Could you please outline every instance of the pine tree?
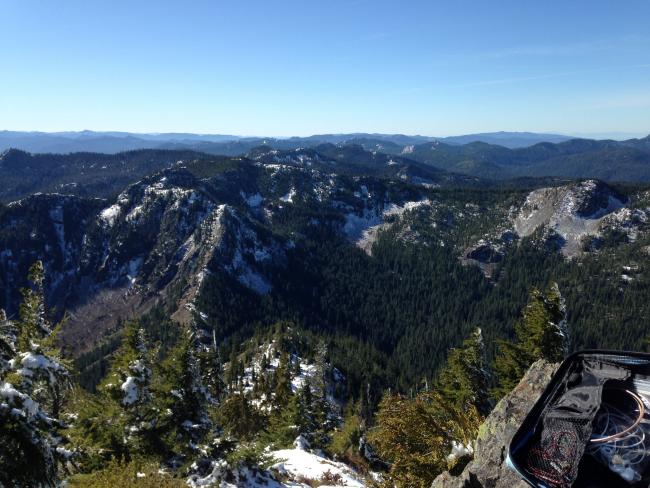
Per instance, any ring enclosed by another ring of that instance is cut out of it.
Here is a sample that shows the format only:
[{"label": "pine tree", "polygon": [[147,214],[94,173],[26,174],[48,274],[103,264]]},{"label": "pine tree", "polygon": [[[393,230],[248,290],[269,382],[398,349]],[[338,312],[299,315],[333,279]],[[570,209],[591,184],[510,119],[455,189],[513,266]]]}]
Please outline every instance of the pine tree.
[{"label": "pine tree", "polygon": [[334,429],[335,425],[332,413],[332,406],[328,399],[328,381],[331,371],[331,367],[328,361],[328,347],[324,340],[320,340],[316,347],[314,362],[314,372],[309,384],[313,389],[312,398],[312,406],[313,416],[318,428],[313,436],[314,446],[322,447],[327,441],[327,433]]},{"label": "pine tree", "polygon": [[515,332],[516,338],[514,342],[504,341],[499,341],[499,351],[494,362],[494,370],[498,379],[498,386],[492,390],[492,394],[497,400],[513,389],[533,362],[539,359],[544,359],[551,362],[561,361],[568,351],[568,328],[566,320],[566,309],[558,286],[555,282],[544,294],[535,288],[531,293],[530,300],[524,310],[521,318],[515,325]]},{"label": "pine tree", "polygon": [[320,444],[315,437],[319,429],[315,416],[313,395],[310,383],[309,378],[306,378],[304,383],[292,398],[292,406],[289,408],[294,412],[290,422],[295,428],[297,435],[303,435],[315,447]]},{"label": "pine tree", "polygon": [[239,379],[238,375],[240,368],[240,364],[236,349],[234,346],[231,350],[229,362],[225,380],[229,390],[232,392],[237,390],[237,383]]},{"label": "pine tree", "polygon": [[325,399],[327,392],[327,380],[330,371],[330,367],[327,361],[328,353],[328,345],[322,340],[317,343],[314,362],[315,368],[313,378],[313,386],[317,396]]},{"label": "pine tree", "polygon": [[353,457],[358,454],[359,444],[363,434],[361,417],[359,416],[360,406],[359,402],[354,403],[350,402],[346,409],[343,419],[343,425],[333,433],[330,449],[338,458]]},{"label": "pine tree", "polygon": [[240,440],[246,441],[251,440],[261,431],[264,426],[264,418],[256,408],[251,403],[247,395],[240,391],[230,395],[221,404],[218,411],[219,419],[222,427],[231,435]]},{"label": "pine tree", "polygon": [[293,394],[292,392],[291,379],[291,370],[290,357],[287,352],[283,352],[280,358],[278,367],[276,370],[276,381],[274,402],[277,408],[282,408],[288,404]]},{"label": "pine tree", "polygon": [[389,474],[391,485],[400,488],[428,488],[437,474],[448,468],[449,456],[454,441],[464,446],[470,445],[480,424],[480,416],[475,408],[458,409],[436,392],[422,392],[412,399],[396,395],[386,395],[380,403],[376,418],[376,427],[369,432],[369,440],[377,449],[382,458],[391,463]]},{"label": "pine tree", "polygon": [[217,404],[223,399],[226,394],[226,382],[224,378],[223,366],[216,338],[216,333],[213,329],[213,340],[211,346],[207,348],[199,355],[200,359],[201,370],[203,373],[203,380],[212,404]]},{"label": "pine tree", "polygon": [[69,386],[69,372],[56,347],[45,312],[45,299],[43,293],[43,264],[38,260],[30,269],[29,275],[30,285],[22,290],[23,300],[20,306],[20,317],[17,325],[7,321],[5,313],[0,318],[0,437],[2,444],[0,451],[0,485],[13,486],[30,486],[34,485],[53,486],[57,483],[58,467],[66,462],[72,454],[63,445],[65,441],[61,429],[64,425],[58,419],[64,395]]},{"label": "pine tree", "polygon": [[44,269],[41,261],[36,261],[29,269],[28,279],[32,285],[21,289],[22,301],[19,307],[19,326],[18,348],[24,351],[29,350],[31,341],[39,340],[49,335],[51,331],[45,315],[45,302],[43,285],[44,279]]},{"label": "pine tree", "polygon": [[120,346],[111,359],[109,371],[98,387],[98,392],[94,395],[85,392],[80,388],[76,390],[72,405],[77,417],[72,428],[71,435],[83,454],[81,461],[83,469],[96,469],[102,466],[112,458],[128,461],[135,456],[149,456],[161,450],[156,427],[156,421],[159,413],[155,408],[151,391],[152,369],[152,353],[149,351],[144,331],[136,321],[126,322],[122,334],[122,338]]},{"label": "pine tree", "polygon": [[447,361],[438,378],[438,385],[444,397],[453,403],[456,407],[461,409],[469,405],[473,406],[484,416],[489,413],[490,407],[488,387],[489,377],[485,360],[485,352],[481,329],[477,328],[463,343],[460,348],[451,349],[448,355]]},{"label": "pine tree", "polygon": [[151,381],[151,360],[144,331],[137,322],[128,322],[124,328],[121,346],[114,356],[108,373],[99,388],[107,393],[119,404],[135,412],[151,401],[150,385]]},{"label": "pine tree", "polygon": [[194,332],[188,328],[183,334],[177,345],[170,352],[168,357],[163,366],[163,375],[162,382],[158,387],[158,394],[160,401],[160,412],[170,412],[163,420],[163,428],[167,442],[172,451],[181,454],[191,451],[211,427],[207,409],[209,402],[209,395],[202,381],[200,366],[197,356],[197,344]]}]

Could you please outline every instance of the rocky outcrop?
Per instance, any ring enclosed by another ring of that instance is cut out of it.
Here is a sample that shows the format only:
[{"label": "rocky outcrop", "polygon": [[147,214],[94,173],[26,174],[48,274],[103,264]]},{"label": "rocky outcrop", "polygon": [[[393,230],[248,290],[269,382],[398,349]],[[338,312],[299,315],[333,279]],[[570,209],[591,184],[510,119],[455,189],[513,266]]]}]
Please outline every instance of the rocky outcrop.
[{"label": "rocky outcrop", "polygon": [[520,237],[527,237],[543,227],[545,236],[555,238],[560,237],[560,249],[565,256],[570,257],[578,255],[582,249],[582,242],[585,237],[599,235],[601,223],[604,217],[624,207],[626,199],[612,188],[601,182],[594,180],[587,180],[579,183],[565,186],[538,189],[530,193],[525,202],[514,219],[514,229]]},{"label": "rocky outcrop", "polygon": [[500,401],[481,427],[477,438],[474,458],[465,468],[460,475],[454,476],[448,472],[443,473],[434,480],[432,488],[524,488],[528,486],[519,476],[506,465],[507,450],[511,439],[527,414],[539,397],[550,380],[558,365],[541,360],[534,363],[515,389]]}]

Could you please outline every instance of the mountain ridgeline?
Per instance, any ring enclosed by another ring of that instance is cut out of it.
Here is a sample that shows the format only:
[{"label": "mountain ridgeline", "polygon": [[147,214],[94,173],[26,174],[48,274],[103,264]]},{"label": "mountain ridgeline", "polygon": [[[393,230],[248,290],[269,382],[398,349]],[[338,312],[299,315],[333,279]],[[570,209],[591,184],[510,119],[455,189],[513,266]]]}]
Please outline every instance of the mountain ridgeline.
[{"label": "mountain ridgeline", "polygon": [[[282,139],[264,138],[229,138],[225,136],[199,136],[187,135],[149,136],[136,145],[122,144],[132,136],[109,133],[103,136],[115,139],[115,151],[95,147],[95,153],[87,152],[93,145],[79,143],[97,140],[97,133],[77,133],[71,136],[0,132],[0,148],[7,148],[0,158],[0,175],[8,184],[0,193],[0,200],[8,201],[39,191],[72,193],[87,196],[108,196],[153,171],[167,167],[172,159],[185,160],[211,156],[248,157],[260,151],[314,151],[328,158],[358,164],[380,154],[454,173],[498,181],[529,177],[595,178],[611,182],[650,182],[650,137],[621,141],[607,140],[573,139],[524,133],[499,133],[436,139],[416,136],[364,134],[329,135]],[[60,150],[58,145],[40,144],[54,137],[67,141],[67,150]],[[48,151],[60,152],[71,151],[70,155],[42,154]],[[20,149],[36,151],[34,156]],[[518,144],[512,141],[528,141]]]},{"label": "mountain ridgeline", "polygon": [[505,132],[474,134],[440,138],[394,134],[370,134],[364,133],[342,134],[323,134],[304,137],[277,138],[181,133],[171,133],[149,134],[121,132],[96,132],[92,131],[47,133],[38,132],[0,131],[0,151],[12,148],[41,153],[61,153],[84,152],[115,153],[140,149],[179,149],[204,151],[209,153],[236,155],[261,145],[268,145],[280,149],[293,149],[327,143],[340,144],[355,138],[369,138],[402,145],[423,143],[438,140],[452,144],[459,144],[478,141],[510,147],[522,147],[541,142],[560,142],[571,138],[566,136],[523,132]]}]

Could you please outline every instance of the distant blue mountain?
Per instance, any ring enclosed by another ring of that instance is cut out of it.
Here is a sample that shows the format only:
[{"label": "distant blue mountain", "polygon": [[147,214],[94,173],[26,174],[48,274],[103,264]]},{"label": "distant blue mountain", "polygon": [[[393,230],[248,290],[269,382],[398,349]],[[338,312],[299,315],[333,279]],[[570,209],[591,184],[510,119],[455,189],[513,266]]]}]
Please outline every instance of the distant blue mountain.
[{"label": "distant blue mountain", "polygon": [[102,132],[90,131],[68,132],[36,132],[0,131],[0,151],[10,148],[14,148],[36,153],[61,153],[84,152],[115,153],[139,149],[177,149],[202,151],[213,154],[236,155],[243,154],[260,145],[268,145],[281,149],[293,149],[301,147],[313,147],[323,143],[344,144],[360,140],[372,141],[376,144],[382,144],[402,146],[421,144],[438,140],[451,144],[464,144],[474,142],[481,142],[513,148],[529,146],[541,142],[561,142],[571,138],[562,135],[519,132],[502,132],[465,135],[441,138],[416,135],[366,133],[334,134],[322,134],[305,137],[273,138],[212,134],[172,133],[147,134],[111,131]]},{"label": "distant blue mountain", "polygon": [[480,142],[512,148],[528,147],[538,143],[544,142],[559,143],[572,139],[572,137],[563,135],[525,132],[505,132],[480,133],[439,138],[438,140],[450,144],[466,144],[474,142]]}]

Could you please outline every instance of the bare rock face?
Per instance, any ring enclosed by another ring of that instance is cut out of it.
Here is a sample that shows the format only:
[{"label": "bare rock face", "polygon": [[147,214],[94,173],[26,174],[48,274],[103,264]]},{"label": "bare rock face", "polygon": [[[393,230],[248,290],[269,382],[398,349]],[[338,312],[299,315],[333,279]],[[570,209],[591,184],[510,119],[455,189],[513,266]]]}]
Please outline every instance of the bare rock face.
[{"label": "bare rock face", "polygon": [[432,488],[524,488],[529,485],[521,480],[517,474],[505,465],[508,446],[517,429],[541,394],[559,365],[540,360],[534,363],[515,389],[502,399],[488,417],[480,429],[476,444],[474,459],[468,464],[459,476],[454,476],[448,472],[443,473],[434,480]]},{"label": "bare rock face", "polygon": [[587,180],[579,183],[565,186],[539,189],[531,192],[513,222],[515,230],[519,236],[524,237],[530,235],[541,227],[551,232],[555,238],[560,237],[560,249],[565,256],[572,257],[580,253],[582,240],[586,236],[597,236],[600,232],[601,222],[603,218],[624,207],[625,203],[625,198],[608,185],[595,180]]}]

